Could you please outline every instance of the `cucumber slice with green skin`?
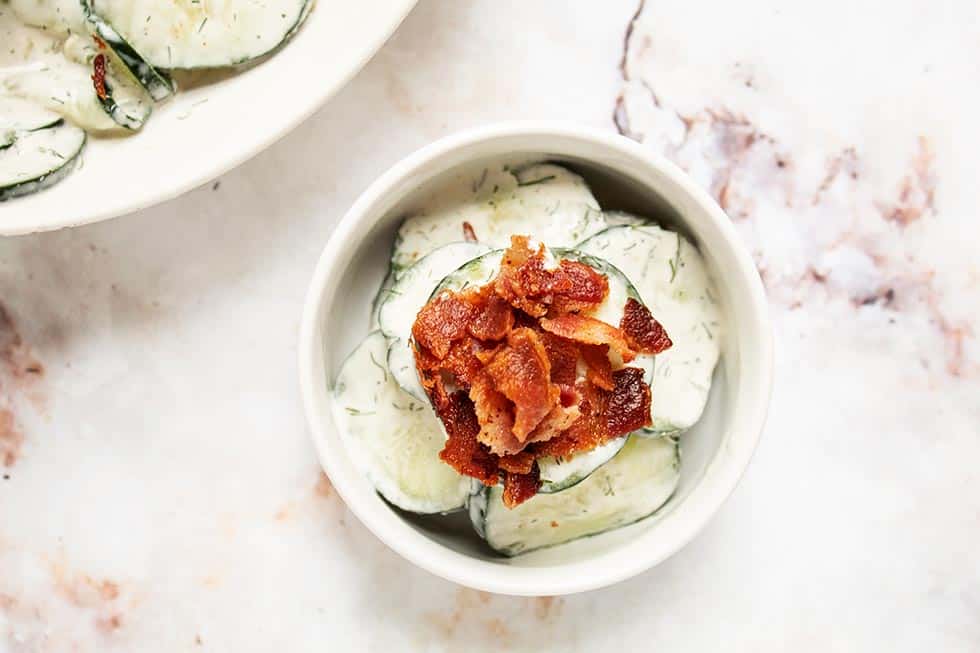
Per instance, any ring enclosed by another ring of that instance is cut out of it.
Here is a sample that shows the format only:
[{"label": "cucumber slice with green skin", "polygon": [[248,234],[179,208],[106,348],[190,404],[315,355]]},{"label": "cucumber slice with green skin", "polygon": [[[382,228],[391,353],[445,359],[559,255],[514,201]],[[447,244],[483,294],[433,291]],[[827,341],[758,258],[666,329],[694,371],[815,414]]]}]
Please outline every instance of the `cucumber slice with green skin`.
[{"label": "cucumber slice with green skin", "polygon": [[19,97],[33,102],[62,116],[85,130],[94,132],[115,131],[119,129],[119,125],[107,114],[99,101],[92,84],[90,68],[73,62],[65,62],[59,65],[48,65],[43,69],[26,71],[14,74],[6,78],[3,83],[6,90]]},{"label": "cucumber slice with green skin", "polygon": [[74,167],[86,141],[85,131],[60,121],[53,126],[31,131],[16,132],[12,143],[0,149],[0,202],[36,192],[53,185],[65,177]]},{"label": "cucumber slice with green skin", "polygon": [[670,336],[674,346],[656,357],[651,385],[653,426],[645,430],[650,436],[681,432],[698,421],[707,401],[714,369],[719,358],[724,325],[716,293],[703,259],[697,249],[683,237],[654,225],[638,226],[624,225],[607,229],[579,245],[580,250],[608,258],[635,283],[645,303]]},{"label": "cucumber slice with green skin", "polygon": [[40,69],[28,70],[11,75],[4,80],[4,86],[11,94],[35,103],[60,115],[86,130],[94,131],[139,130],[152,112],[152,99],[111,51],[104,51],[106,71],[105,84],[106,95],[100,98],[96,91],[92,80],[94,60],[100,53],[87,37],[72,35],[65,41],[63,51],[68,60],[57,64],[50,64]]},{"label": "cucumber slice with green skin", "polygon": [[428,301],[441,280],[465,263],[486,253],[488,249],[485,245],[469,242],[456,242],[444,246],[430,253],[397,277],[380,307],[379,320],[380,329],[390,341],[389,364],[392,374],[403,389],[417,399],[427,401],[426,395],[418,378],[410,342],[412,329],[418,314]]},{"label": "cucumber slice with green skin", "polygon": [[120,61],[154,101],[160,101],[174,94],[177,86],[166,72],[157,69],[146,61],[137,51],[104,20],[92,10],[92,0],[80,0],[86,18],[94,33],[113,51]]},{"label": "cucumber slice with green skin", "polygon": [[676,441],[670,437],[653,439],[630,437],[619,454],[575,486],[557,494],[539,494],[512,509],[505,508],[502,499],[503,488],[499,486],[486,488],[470,498],[469,507],[471,520],[476,530],[494,550],[506,556],[515,556],[545,547],[557,545],[631,524],[652,515],[668,501],[677,487],[680,469],[680,452]]},{"label": "cucumber slice with green skin", "polygon": [[446,291],[458,292],[470,288],[484,286],[496,277],[499,272],[505,250],[498,250],[487,252],[463,264],[446,275],[438,284],[427,299],[431,299]]},{"label": "cucumber slice with green skin", "polygon": [[221,2],[203,2],[199,0],[89,0],[90,9],[113,28],[149,66],[160,69],[189,69],[223,67],[241,64],[269,54],[278,48],[297,30],[309,11],[308,0],[225,0]]},{"label": "cucumber slice with green skin", "polygon": [[569,457],[548,457],[538,459],[541,483],[538,493],[550,494],[566,490],[576,485],[584,480],[597,469],[608,462],[621,451],[629,438],[623,436],[612,440],[589,451],[579,453]]},{"label": "cucumber slice with green skin", "polygon": [[464,239],[464,223],[469,223],[478,241],[494,248],[508,247],[512,234],[529,234],[551,247],[571,246],[605,227],[596,201],[580,176],[554,164],[535,164],[515,170],[505,166],[494,166],[461,178],[446,191],[442,191],[429,203],[424,211],[405,220],[398,231],[391,263],[396,270],[404,269],[433,249],[448,243]]},{"label": "cucumber slice with green skin", "polygon": [[25,131],[31,131],[51,127],[60,122],[62,118],[59,114],[41,107],[34,103],[19,98],[2,96],[0,100],[0,134],[8,134]]},{"label": "cucumber slice with green skin", "polygon": [[116,58],[114,63],[106,63],[112,72],[107,74],[105,85],[106,95],[98,98],[104,110],[116,124],[125,129],[135,131],[140,130],[152,112],[152,102],[144,88],[133,80],[127,79],[120,75]]},{"label": "cucumber slice with green skin", "polygon": [[343,364],[332,392],[331,410],[341,436],[354,463],[388,502],[407,511],[428,514],[449,512],[463,507],[471,491],[471,481],[440,460],[439,453],[444,445],[446,437],[440,422],[427,403],[415,401],[401,390],[383,365],[387,342],[379,330],[369,334]]},{"label": "cucumber slice with green skin", "polygon": [[384,302],[388,297],[395,280],[394,270],[390,269],[383,280],[381,285],[372,302],[370,324],[372,330],[380,328],[380,309]]},{"label": "cucumber slice with green skin", "polygon": [[[152,111],[152,98],[113,49],[96,47],[96,40],[80,35],[72,35],[65,42],[63,49],[66,57],[88,68],[91,89],[103,109],[117,125],[129,130],[140,130]],[[105,95],[99,95],[91,81],[94,77],[98,59],[101,55],[105,71],[104,85]]]}]

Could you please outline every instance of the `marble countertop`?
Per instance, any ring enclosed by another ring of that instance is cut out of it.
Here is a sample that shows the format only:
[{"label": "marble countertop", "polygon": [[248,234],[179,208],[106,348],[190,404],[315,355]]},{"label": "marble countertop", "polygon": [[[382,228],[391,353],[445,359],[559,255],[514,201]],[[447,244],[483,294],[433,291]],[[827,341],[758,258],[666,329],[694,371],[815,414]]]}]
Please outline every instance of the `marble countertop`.
[{"label": "marble countertop", "polygon": [[[213,184],[136,215],[72,230],[0,241],[0,651],[528,651],[664,650],[675,651],[980,651],[980,223],[978,219],[980,11],[975,3],[786,3],[771,1],[541,2],[423,0],[376,58],[327,106],[282,141]],[[770,418],[759,451],[737,492],[694,543],[659,567],[617,587],[573,597],[518,599],[467,591],[416,569],[380,544],[347,510],[318,468],[299,402],[295,356],[299,316],[315,261],[340,216],[373,179],[408,152],[460,128],[514,118],[562,118],[621,132],[680,163],[719,199],[751,249],[766,284],[776,328],[776,378]]]}]

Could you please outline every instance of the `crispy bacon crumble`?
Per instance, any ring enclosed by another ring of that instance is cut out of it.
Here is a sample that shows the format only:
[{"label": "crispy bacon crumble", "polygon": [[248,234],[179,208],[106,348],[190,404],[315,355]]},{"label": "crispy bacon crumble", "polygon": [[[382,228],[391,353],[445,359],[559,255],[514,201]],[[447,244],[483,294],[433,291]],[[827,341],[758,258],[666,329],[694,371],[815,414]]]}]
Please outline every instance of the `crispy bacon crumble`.
[{"label": "crispy bacon crumble", "polygon": [[641,353],[658,354],[672,345],[665,331],[640,301],[628,299],[620,326],[612,326],[591,316],[609,294],[608,278],[582,262],[569,260],[547,261],[544,245],[534,247],[526,236],[513,236],[497,277],[483,287],[439,294],[420,311],[412,328],[416,366],[423,385],[449,437],[439,457],[459,472],[488,485],[504,482],[503,503],[508,507],[519,505],[536,494],[541,485],[538,458],[582,453],[650,424],[651,393],[640,368],[625,366]]}]

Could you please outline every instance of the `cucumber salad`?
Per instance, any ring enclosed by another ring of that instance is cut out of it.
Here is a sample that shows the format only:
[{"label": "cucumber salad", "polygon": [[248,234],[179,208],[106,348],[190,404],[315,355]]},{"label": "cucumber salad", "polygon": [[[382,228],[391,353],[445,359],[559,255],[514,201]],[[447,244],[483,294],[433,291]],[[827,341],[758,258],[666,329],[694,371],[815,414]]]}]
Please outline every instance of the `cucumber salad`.
[{"label": "cucumber salad", "polygon": [[474,530],[495,551],[509,557],[625,526],[654,514],[671,498],[679,482],[682,434],[699,420],[709,395],[725,326],[714,287],[701,253],[688,239],[643,217],[602,209],[580,175],[550,162],[486,168],[436,195],[401,224],[394,242],[389,272],[376,296],[367,335],[343,363],[331,390],[331,413],[353,462],[389,504],[416,514],[442,514],[467,509]]},{"label": "cucumber salad", "polygon": [[166,100],[178,90],[171,73],[182,70],[223,68],[248,63],[274,52],[300,27],[315,0],[57,0],[0,0],[0,201],[36,192],[61,181],[77,164],[88,135],[115,136],[138,132],[149,118],[156,103]]}]

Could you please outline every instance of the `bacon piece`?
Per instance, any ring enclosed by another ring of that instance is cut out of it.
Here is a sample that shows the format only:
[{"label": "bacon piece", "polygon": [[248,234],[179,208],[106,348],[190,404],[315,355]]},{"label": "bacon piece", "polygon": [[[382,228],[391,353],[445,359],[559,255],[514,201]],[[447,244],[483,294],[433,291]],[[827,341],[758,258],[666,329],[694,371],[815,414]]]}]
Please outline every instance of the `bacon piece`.
[{"label": "bacon piece", "polygon": [[532,299],[541,293],[540,282],[545,273],[544,266],[544,246],[542,245],[535,251],[530,248],[527,236],[511,236],[511,247],[505,251],[498,274],[494,282],[494,289],[497,294],[515,307],[534,317],[541,317],[547,313],[547,304]]},{"label": "bacon piece", "polygon": [[420,381],[426,393],[437,412],[442,407],[446,405],[448,398],[440,369],[442,363],[427,350],[418,346],[417,343],[412,343],[416,366]]},{"label": "bacon piece", "polygon": [[579,407],[576,393],[574,403],[567,405],[559,404],[551,410],[528,437],[526,443],[546,442],[558,436],[572,426],[580,417],[582,413]]},{"label": "bacon piece", "polygon": [[526,451],[516,453],[501,457],[499,461],[500,469],[512,474],[531,474],[535,461],[534,455],[530,452]]},{"label": "bacon piece", "polygon": [[439,359],[445,358],[453,341],[462,338],[467,332],[467,326],[473,318],[477,310],[477,306],[458,295],[445,293],[426,304],[419,313],[413,326],[412,333],[416,342],[428,349]]},{"label": "bacon piece", "polygon": [[468,221],[464,221],[462,225],[463,236],[465,241],[470,242],[477,242],[478,239],[472,226]]},{"label": "bacon piece", "polygon": [[462,474],[473,477],[487,485],[494,485],[499,481],[498,458],[483,448],[477,439],[480,427],[473,404],[464,392],[458,391],[448,397],[444,407],[438,410],[438,415],[445,426],[448,436],[447,442],[439,455],[441,459]]},{"label": "bacon piece", "polygon": [[490,452],[499,455],[506,455],[519,452],[524,448],[524,443],[517,439],[513,432],[514,420],[512,404],[506,397],[495,389],[491,380],[487,374],[482,373],[474,379],[469,391],[469,396],[473,403],[480,427],[477,439],[489,448]]},{"label": "bacon piece", "polygon": [[643,369],[628,367],[613,372],[614,387],[610,392],[599,388],[586,381],[578,386],[584,397],[581,403],[582,416],[564,432],[548,441],[534,444],[532,448],[537,456],[567,456],[590,450],[615,438],[624,436],[651,423],[650,410],[650,390],[643,378]]},{"label": "bacon piece", "polygon": [[551,379],[553,383],[566,386],[574,386],[577,376],[577,364],[580,356],[579,345],[570,340],[555,335],[546,331],[540,331],[539,334],[545,347],[549,359],[551,363]]},{"label": "bacon piece", "polygon": [[608,294],[608,279],[586,264],[576,261],[562,260],[558,269],[552,276],[552,285],[550,291],[554,296],[549,313],[553,315],[571,312],[587,311],[596,307],[603,301]]},{"label": "bacon piece", "polygon": [[663,326],[654,318],[647,307],[633,298],[628,298],[620,324],[620,328],[631,348],[638,352],[650,354],[659,354],[672,346],[672,342]]},{"label": "bacon piece", "polygon": [[627,367],[613,372],[615,387],[604,399],[601,409],[607,434],[611,436],[626,434],[651,424],[651,396],[650,387],[644,382],[644,372],[641,368]]},{"label": "bacon piece", "polygon": [[586,380],[578,384],[576,389],[581,397],[579,404],[580,417],[559,435],[547,441],[535,444],[531,447],[538,456],[567,456],[578,452],[592,449],[606,441],[605,420],[601,418],[600,412],[603,401],[602,396],[603,391]]},{"label": "bacon piece", "polygon": [[508,508],[513,508],[534,496],[540,487],[540,471],[536,463],[532,467],[531,473],[525,474],[519,474],[507,473],[504,480],[504,489],[502,498],[504,505]]},{"label": "bacon piece", "polygon": [[608,293],[608,279],[587,265],[576,261],[562,260],[554,270],[546,268],[543,244],[533,251],[526,236],[511,236],[511,246],[503,257],[500,271],[494,283],[495,292],[517,308],[534,317],[541,317],[549,313],[586,310],[600,304]]},{"label": "bacon piece", "polygon": [[544,330],[567,339],[590,345],[607,345],[621,357],[624,363],[632,361],[637,353],[631,349],[620,330],[600,320],[594,318],[572,313],[551,318],[540,319],[540,325]]},{"label": "bacon piece", "polygon": [[605,390],[614,390],[613,372],[609,356],[609,349],[608,345],[581,345],[581,354],[588,368],[587,377],[594,385]]},{"label": "bacon piece", "polygon": [[497,390],[515,404],[515,415],[512,433],[522,443],[558,401],[560,389],[550,381],[550,362],[540,338],[534,330],[527,328],[513,330],[508,336],[507,346],[497,353],[486,368]]},{"label": "bacon piece", "polygon": [[477,339],[485,341],[498,341],[504,339],[514,326],[514,316],[510,303],[493,293],[481,293],[480,302],[477,313],[467,327],[470,334]]}]

